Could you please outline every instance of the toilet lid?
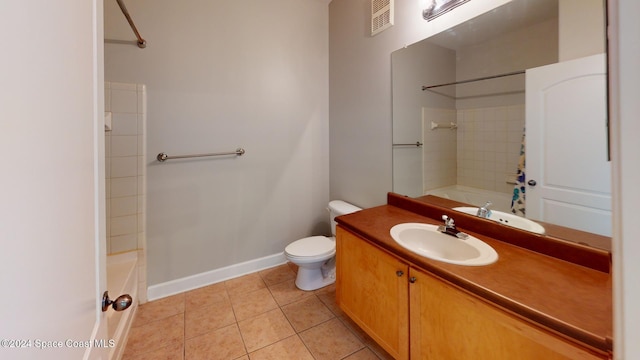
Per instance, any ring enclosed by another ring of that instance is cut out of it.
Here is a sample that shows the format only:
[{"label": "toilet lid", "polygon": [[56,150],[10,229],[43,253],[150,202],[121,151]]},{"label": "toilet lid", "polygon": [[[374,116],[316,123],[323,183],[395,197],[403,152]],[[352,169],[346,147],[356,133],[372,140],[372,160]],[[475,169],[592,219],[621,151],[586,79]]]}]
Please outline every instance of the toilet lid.
[{"label": "toilet lid", "polygon": [[285,249],[286,253],[291,256],[300,257],[321,256],[335,251],[335,242],[324,236],[312,236],[295,241],[287,246]]}]

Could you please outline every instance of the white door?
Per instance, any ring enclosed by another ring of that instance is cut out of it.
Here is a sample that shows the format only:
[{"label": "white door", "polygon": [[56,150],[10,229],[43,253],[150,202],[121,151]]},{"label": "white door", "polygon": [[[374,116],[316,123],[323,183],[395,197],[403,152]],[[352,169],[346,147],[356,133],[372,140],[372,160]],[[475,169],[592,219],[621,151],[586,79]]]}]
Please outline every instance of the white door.
[{"label": "white door", "polygon": [[0,298],[0,359],[107,359],[110,345],[99,299],[106,283],[105,268],[105,222],[103,57],[102,50],[102,0],[31,1],[19,0],[2,0],[0,4],[0,26],[2,55],[0,59],[0,234],[0,283],[2,287]]},{"label": "white door", "polygon": [[526,191],[526,217],[607,236],[611,236],[611,173],[607,147],[607,121],[606,68],[605,55],[601,54],[532,69],[526,71],[526,179],[528,184]]}]

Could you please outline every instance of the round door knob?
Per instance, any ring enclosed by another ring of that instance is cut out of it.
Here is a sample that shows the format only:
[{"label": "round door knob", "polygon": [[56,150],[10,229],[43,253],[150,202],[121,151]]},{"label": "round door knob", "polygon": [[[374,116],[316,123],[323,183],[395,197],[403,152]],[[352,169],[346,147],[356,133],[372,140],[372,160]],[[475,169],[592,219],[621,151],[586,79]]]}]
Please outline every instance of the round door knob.
[{"label": "round door knob", "polygon": [[534,180],[530,180],[526,183],[530,186],[536,186],[537,182]]},{"label": "round door knob", "polygon": [[126,294],[119,296],[115,301],[110,299],[107,291],[105,291],[103,295],[102,304],[102,312],[107,311],[110,306],[116,311],[122,311],[130,307],[133,301],[132,297],[130,295]]}]

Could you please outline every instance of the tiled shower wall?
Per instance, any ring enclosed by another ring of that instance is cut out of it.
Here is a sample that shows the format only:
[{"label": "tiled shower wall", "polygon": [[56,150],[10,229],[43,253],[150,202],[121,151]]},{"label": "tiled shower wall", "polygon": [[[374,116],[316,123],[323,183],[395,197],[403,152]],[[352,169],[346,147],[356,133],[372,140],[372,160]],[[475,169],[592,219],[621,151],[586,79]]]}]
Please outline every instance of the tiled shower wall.
[{"label": "tiled shower wall", "polygon": [[512,193],[514,184],[508,183],[515,179],[525,123],[525,104],[518,105],[458,110],[457,114],[458,130],[458,163],[457,184],[477,188],[507,193]]},{"label": "tiled shower wall", "polygon": [[[448,109],[423,109],[424,155],[424,191],[455,184],[511,194],[514,185],[510,183],[515,178],[525,122],[525,104],[456,110]],[[441,124],[448,124],[454,119],[458,126],[457,130],[444,129],[430,130],[431,121]]]},{"label": "tiled shower wall", "polygon": [[107,248],[107,254],[112,254],[145,249],[145,209],[146,205],[145,176],[146,170],[144,165],[146,116],[146,90],[145,85],[109,82],[105,82],[105,111],[112,113],[112,131],[105,131],[106,161]]}]

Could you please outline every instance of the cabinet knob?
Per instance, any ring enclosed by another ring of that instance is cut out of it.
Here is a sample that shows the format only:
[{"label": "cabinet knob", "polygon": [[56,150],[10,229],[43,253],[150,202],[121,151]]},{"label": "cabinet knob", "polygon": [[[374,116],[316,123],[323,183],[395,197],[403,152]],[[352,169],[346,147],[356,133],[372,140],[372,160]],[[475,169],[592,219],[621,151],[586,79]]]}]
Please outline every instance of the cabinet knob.
[{"label": "cabinet knob", "polygon": [[396,274],[398,277],[402,277],[404,273],[403,271],[397,271]]},{"label": "cabinet knob", "polygon": [[415,283],[417,280],[417,278],[415,277],[410,277],[409,279],[410,283]]}]

